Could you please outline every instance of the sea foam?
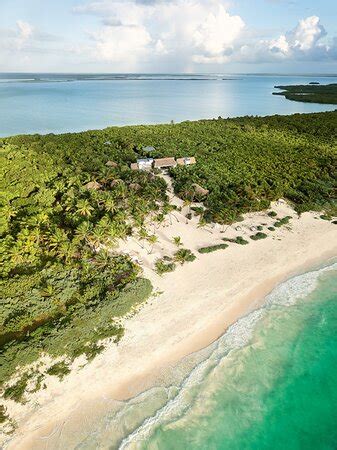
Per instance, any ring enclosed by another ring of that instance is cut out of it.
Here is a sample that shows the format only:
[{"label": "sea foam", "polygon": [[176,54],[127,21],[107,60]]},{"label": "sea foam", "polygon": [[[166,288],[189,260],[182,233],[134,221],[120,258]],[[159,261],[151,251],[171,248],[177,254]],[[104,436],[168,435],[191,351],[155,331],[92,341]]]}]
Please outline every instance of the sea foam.
[{"label": "sea foam", "polygon": [[120,450],[139,448],[152,434],[157,426],[168,424],[181,417],[192,407],[195,399],[197,388],[207,376],[214,369],[233,351],[244,347],[251,341],[256,326],[270,309],[291,306],[304,299],[316,290],[320,278],[324,273],[337,270],[337,262],[331,265],[296,276],[284,282],[275,288],[267,297],[262,307],[241,318],[228,329],[220,339],[209,347],[209,351],[206,358],[200,361],[189,374],[185,377],[177,390],[177,394],[151,416],[145,419],[142,424],[122,440],[119,446]]}]

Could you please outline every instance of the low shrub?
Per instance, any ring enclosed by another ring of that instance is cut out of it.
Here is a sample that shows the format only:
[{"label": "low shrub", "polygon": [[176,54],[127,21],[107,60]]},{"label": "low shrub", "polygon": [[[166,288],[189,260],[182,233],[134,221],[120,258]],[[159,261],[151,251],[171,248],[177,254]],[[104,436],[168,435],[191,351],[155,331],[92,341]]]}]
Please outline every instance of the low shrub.
[{"label": "low shrub", "polygon": [[224,249],[225,249],[229,246],[226,244],[219,244],[217,245],[205,247],[198,249],[198,252],[202,254],[209,253],[219,250]]},{"label": "low shrub", "polygon": [[251,239],[255,241],[267,238],[267,235],[264,233],[259,232],[254,235],[250,236]]},{"label": "low shrub", "polygon": [[293,218],[291,216],[287,216],[283,218],[278,220],[274,223],[274,227],[280,227],[289,223],[289,220]]},{"label": "low shrub", "polygon": [[9,418],[8,413],[7,415],[7,410],[4,405],[0,405],[0,424],[2,424],[8,420]]},{"label": "low shrub", "polygon": [[333,218],[331,216],[323,214],[324,215],[320,215],[320,218],[323,220],[329,221]]},{"label": "low shrub", "polygon": [[257,226],[257,230],[260,231],[264,230],[263,229],[263,227],[264,226],[261,225]]},{"label": "low shrub", "polygon": [[56,363],[49,368],[46,372],[49,375],[55,376],[59,377],[62,380],[64,376],[70,373],[70,370],[67,364],[63,361]]},{"label": "low shrub", "polygon": [[177,265],[173,262],[165,262],[165,257],[161,259],[160,259],[155,262],[155,270],[158,275],[162,275],[165,273],[172,272],[175,270],[176,266]]},{"label": "low shrub", "polygon": [[8,387],[4,390],[3,395],[4,399],[10,399],[16,402],[23,402],[23,397],[27,387],[28,383],[30,377],[28,373],[25,373],[16,383]]},{"label": "low shrub", "polygon": [[275,231],[275,228],[271,226],[272,227],[268,227],[268,230],[271,231]]},{"label": "low shrub", "polygon": [[196,257],[189,249],[181,248],[174,254],[174,260],[179,263],[182,264],[183,264],[186,262],[193,262],[196,258]]},{"label": "low shrub", "polygon": [[248,245],[246,244],[250,243],[241,236],[237,236],[236,238],[223,238],[223,241],[228,242],[229,242],[241,245]]},{"label": "low shrub", "polygon": [[277,215],[278,214],[274,211],[270,211],[269,213],[268,211],[268,216],[271,217],[276,217]]}]

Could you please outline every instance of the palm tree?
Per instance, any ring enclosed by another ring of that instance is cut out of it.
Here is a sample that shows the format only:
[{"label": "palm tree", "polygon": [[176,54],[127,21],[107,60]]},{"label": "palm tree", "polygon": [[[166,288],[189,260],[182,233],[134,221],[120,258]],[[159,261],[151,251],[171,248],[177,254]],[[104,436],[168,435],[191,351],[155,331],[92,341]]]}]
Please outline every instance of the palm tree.
[{"label": "palm tree", "polygon": [[179,236],[175,236],[177,237],[173,237],[173,243],[179,248],[182,244],[181,237]]},{"label": "palm tree", "polygon": [[109,262],[111,258],[107,250],[100,250],[97,254],[95,258],[95,264],[102,268],[106,266]]},{"label": "palm tree", "polygon": [[105,200],[104,205],[105,212],[106,211],[112,214],[116,211],[117,207],[115,201],[111,198]]},{"label": "palm tree", "polygon": [[90,222],[86,221],[81,223],[76,230],[75,235],[78,240],[88,242],[88,237],[90,236],[92,229],[92,225]]},{"label": "palm tree", "polygon": [[148,250],[148,254],[151,254],[153,250],[154,246],[158,240],[157,236],[153,234],[153,235],[148,236],[147,241],[148,239],[148,241],[151,245],[151,247],[149,251]]},{"label": "palm tree", "polygon": [[[138,236],[140,240],[140,242],[145,241],[143,240],[148,239],[148,234],[145,228],[143,227],[142,226],[138,232]],[[141,244],[141,247],[144,248],[144,245]]]},{"label": "palm tree", "polygon": [[89,241],[91,245],[95,247],[96,250],[101,244],[105,241],[107,237],[106,235],[106,231],[99,227],[95,227],[94,231],[93,232],[89,237]]},{"label": "palm tree", "polygon": [[80,199],[77,203],[77,213],[85,217],[90,217],[94,208],[92,207],[87,199]]},{"label": "palm tree", "polygon": [[24,260],[24,258],[21,247],[16,245],[10,249],[9,249],[8,253],[10,257],[12,264],[15,266],[23,264]]}]

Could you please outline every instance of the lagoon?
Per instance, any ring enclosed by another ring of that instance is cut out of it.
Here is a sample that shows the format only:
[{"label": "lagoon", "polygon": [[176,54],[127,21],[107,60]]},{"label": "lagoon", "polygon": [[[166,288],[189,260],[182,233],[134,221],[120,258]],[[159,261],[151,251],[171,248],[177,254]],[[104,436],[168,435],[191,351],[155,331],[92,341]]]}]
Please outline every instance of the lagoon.
[{"label": "lagoon", "polygon": [[85,75],[63,74],[13,74],[0,74],[0,136],[29,133],[59,133],[124,125],[178,122],[192,120],[251,115],[266,115],[317,112],[337,109],[335,105],[307,104],[289,101],[281,96],[272,96],[275,85],[305,84],[318,81],[322,84],[337,83],[337,76],[312,76],[308,75],[296,76],[266,75],[228,75],[224,74],[208,75],[163,75],[139,74]]}]

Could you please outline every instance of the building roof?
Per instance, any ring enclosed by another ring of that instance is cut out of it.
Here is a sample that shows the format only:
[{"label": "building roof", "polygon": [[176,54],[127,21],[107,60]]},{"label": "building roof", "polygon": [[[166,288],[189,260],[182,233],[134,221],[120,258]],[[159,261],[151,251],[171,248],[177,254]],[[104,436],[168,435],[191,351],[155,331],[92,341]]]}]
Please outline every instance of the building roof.
[{"label": "building roof", "polygon": [[87,183],[85,186],[86,189],[93,190],[99,190],[102,186],[101,184],[95,181],[94,181]]},{"label": "building roof", "polygon": [[105,165],[111,167],[116,167],[119,165],[115,162],[110,160],[108,161],[107,161]]},{"label": "building roof", "polygon": [[142,159],[137,159],[137,164],[139,165],[146,164],[150,164],[150,166],[153,162],[154,161],[153,158],[140,158]]},{"label": "building roof", "polygon": [[195,183],[192,185],[196,194],[203,196],[207,196],[209,194],[209,190],[206,189],[200,186],[199,184]]},{"label": "building roof", "polygon": [[138,164],[136,163],[131,163],[131,167],[130,165],[131,170],[138,170]]},{"label": "building roof", "polygon": [[163,158],[155,159],[154,162],[154,167],[157,168],[171,167],[175,167],[177,163],[174,157],[168,157],[167,158]]},{"label": "building roof", "polygon": [[143,147],[143,150],[147,152],[151,152],[155,150],[155,147],[151,146],[147,146]]},{"label": "building roof", "polygon": [[177,164],[180,165],[189,165],[196,164],[196,160],[195,157],[186,157],[182,158],[177,158]]}]

